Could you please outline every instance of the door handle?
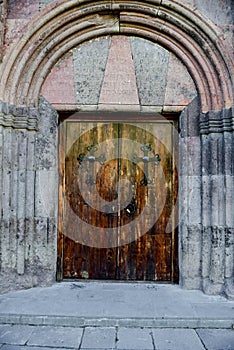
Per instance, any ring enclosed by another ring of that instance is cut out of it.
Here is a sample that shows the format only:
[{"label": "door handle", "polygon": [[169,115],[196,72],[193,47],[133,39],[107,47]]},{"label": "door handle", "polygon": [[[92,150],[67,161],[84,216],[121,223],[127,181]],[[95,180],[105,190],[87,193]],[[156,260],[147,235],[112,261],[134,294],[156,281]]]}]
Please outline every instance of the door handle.
[{"label": "door handle", "polygon": [[126,206],[128,207],[125,207],[125,211],[127,215],[127,216],[131,217],[132,216],[136,213],[136,205],[135,203],[131,203]]}]

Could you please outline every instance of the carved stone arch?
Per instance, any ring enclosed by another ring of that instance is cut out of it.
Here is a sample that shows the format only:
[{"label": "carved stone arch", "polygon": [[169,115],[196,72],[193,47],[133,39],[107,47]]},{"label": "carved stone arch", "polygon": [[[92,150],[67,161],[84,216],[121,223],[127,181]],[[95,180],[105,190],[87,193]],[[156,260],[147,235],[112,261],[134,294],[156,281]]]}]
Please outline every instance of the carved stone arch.
[{"label": "carved stone arch", "polygon": [[81,43],[103,35],[120,34],[140,36],[151,40],[171,51],[185,64],[196,85],[199,95],[203,113],[212,110],[219,110],[230,107],[233,101],[231,81],[233,67],[229,56],[218,37],[213,25],[206,19],[173,0],[157,1],[118,1],[114,2],[105,0],[95,3],[82,0],[78,2],[73,0],[67,2],[63,1],[53,3],[41,13],[39,17],[32,20],[27,27],[23,35],[12,49],[8,57],[4,60],[0,85],[0,99],[11,104],[18,105],[37,106],[41,87],[46,77],[55,63],[68,51]]}]

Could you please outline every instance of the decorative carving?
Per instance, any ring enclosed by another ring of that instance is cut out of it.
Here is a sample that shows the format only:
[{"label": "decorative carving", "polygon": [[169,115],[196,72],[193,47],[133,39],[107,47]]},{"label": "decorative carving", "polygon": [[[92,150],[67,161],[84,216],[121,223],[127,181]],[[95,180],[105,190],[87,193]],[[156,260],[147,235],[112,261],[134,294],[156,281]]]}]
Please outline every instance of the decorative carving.
[{"label": "decorative carving", "polygon": [[38,127],[38,112],[36,109],[32,108],[17,108],[11,105],[9,107],[8,105],[4,103],[0,103],[0,126],[6,127],[10,127],[16,129],[24,129],[28,130],[37,131]]},{"label": "decorative carving", "polygon": [[221,111],[215,112],[217,111],[211,111],[207,113],[203,114],[200,115],[200,133],[203,134],[217,133],[228,132],[233,132],[234,130],[234,116],[232,112],[232,111],[231,107],[230,109],[226,109]]},{"label": "decorative carving", "polygon": [[88,161],[90,164],[90,171],[91,175],[90,176],[86,181],[87,184],[93,185],[96,183],[94,177],[94,162],[98,162],[101,164],[103,164],[105,162],[106,158],[104,154],[102,154],[99,156],[98,157],[93,154],[98,150],[98,147],[94,145],[91,145],[86,148],[89,153],[87,156],[83,153],[80,154],[77,159],[80,165],[81,165],[83,161]]},{"label": "decorative carving", "polygon": [[155,154],[151,159],[148,154],[148,153],[152,151],[152,149],[151,145],[148,145],[144,144],[143,146],[142,144],[141,150],[144,154],[143,158],[136,155],[134,155],[133,160],[136,164],[140,162],[143,162],[144,164],[144,177],[140,182],[140,183],[142,186],[146,186],[151,183],[152,183],[152,180],[149,180],[148,177],[148,163],[153,162],[156,166],[159,165],[159,164],[161,160],[159,155],[157,154]]}]

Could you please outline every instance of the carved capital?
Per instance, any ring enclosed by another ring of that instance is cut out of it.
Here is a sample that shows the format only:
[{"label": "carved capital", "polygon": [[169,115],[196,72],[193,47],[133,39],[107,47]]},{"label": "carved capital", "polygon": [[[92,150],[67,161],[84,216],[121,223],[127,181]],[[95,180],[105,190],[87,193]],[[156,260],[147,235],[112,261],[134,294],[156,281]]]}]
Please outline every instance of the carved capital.
[{"label": "carved capital", "polygon": [[23,129],[33,131],[37,131],[38,129],[38,117],[39,113],[37,109],[34,108],[16,107],[12,105],[8,105],[5,103],[0,103],[0,126],[6,127],[10,127],[16,129]]},{"label": "carved capital", "polygon": [[234,130],[234,115],[232,109],[232,108],[228,109],[225,109],[221,111],[210,111],[206,113],[200,115],[200,134],[220,133],[225,132],[233,132]]}]

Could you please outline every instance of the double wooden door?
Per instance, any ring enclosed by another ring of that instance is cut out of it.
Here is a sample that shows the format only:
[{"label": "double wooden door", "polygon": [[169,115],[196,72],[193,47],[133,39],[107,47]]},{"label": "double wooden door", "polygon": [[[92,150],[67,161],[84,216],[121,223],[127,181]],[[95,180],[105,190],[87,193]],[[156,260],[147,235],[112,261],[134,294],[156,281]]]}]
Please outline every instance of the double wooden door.
[{"label": "double wooden door", "polygon": [[58,255],[58,279],[77,278],[124,280],[176,281],[178,276],[176,214],[175,205],[177,197],[177,183],[175,126],[173,121],[121,122],[99,121],[101,122],[73,120],[69,118],[62,123],[60,129],[60,189],[59,212]]}]

